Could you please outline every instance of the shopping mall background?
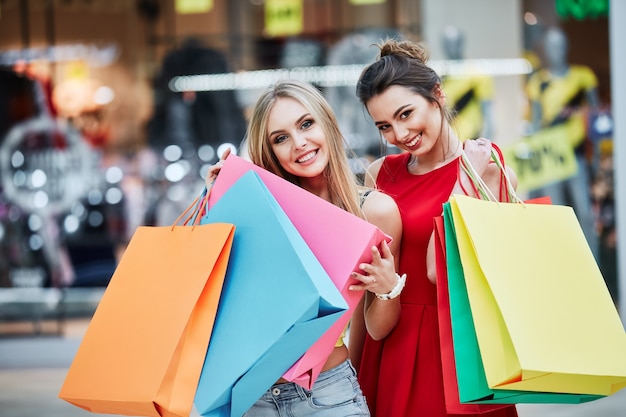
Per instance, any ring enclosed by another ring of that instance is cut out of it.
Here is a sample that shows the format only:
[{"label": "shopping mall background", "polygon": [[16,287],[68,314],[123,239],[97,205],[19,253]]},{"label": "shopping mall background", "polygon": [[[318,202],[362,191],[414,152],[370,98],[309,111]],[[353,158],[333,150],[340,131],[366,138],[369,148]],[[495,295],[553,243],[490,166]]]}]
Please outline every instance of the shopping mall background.
[{"label": "shopping mall background", "polygon": [[[597,77],[601,109],[611,114],[611,84],[608,14],[577,16],[558,11],[554,0],[400,0],[372,1],[324,0],[284,1],[283,9],[266,16],[267,0],[0,0],[0,119],[2,186],[0,198],[0,287],[28,287],[105,286],[136,226],[147,224],[171,224],[202,188],[203,173],[225,146],[238,147],[244,134],[246,114],[258,91],[253,89],[172,92],[168,84],[174,76],[328,65],[364,64],[374,58],[377,51],[369,45],[385,35],[421,41],[428,45],[433,63],[446,60],[442,42],[443,29],[454,26],[465,34],[464,59],[519,62],[519,58],[542,57],[539,33],[548,27],[559,26],[569,39],[569,63],[589,66]],[[515,66],[509,74],[494,69],[493,124],[491,138],[503,146],[519,139],[527,132],[528,103],[523,88],[531,67]],[[616,289],[615,232],[612,199],[612,166],[604,167],[598,195],[589,190],[597,215],[597,229],[602,238],[601,267],[614,297]],[[353,85],[325,89],[355,150],[363,157],[372,157],[378,143],[354,98]],[[610,133],[593,150],[611,156]],[[302,4],[302,19],[293,11]]]}]

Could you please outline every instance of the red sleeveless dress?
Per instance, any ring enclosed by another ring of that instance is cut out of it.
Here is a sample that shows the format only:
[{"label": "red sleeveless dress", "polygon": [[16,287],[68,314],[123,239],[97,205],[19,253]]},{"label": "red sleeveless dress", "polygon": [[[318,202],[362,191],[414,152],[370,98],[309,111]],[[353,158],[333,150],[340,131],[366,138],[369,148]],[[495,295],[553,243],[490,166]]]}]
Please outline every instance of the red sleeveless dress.
[{"label": "red sleeveless dress", "polygon": [[[441,215],[444,204],[448,199],[456,182],[458,159],[424,175],[413,175],[408,172],[407,165],[410,153],[387,156],[378,174],[377,183],[379,189],[394,198],[401,214],[403,230],[400,252],[400,273],[407,273],[406,285],[401,294],[401,317],[394,330],[383,340],[377,342],[367,335],[359,371],[359,380],[373,417],[434,417],[451,416],[446,413],[439,339],[436,286],[428,280],[426,272],[426,250],[433,228],[433,217]],[[484,417],[517,417],[516,408],[512,406],[497,411],[480,415]]]}]

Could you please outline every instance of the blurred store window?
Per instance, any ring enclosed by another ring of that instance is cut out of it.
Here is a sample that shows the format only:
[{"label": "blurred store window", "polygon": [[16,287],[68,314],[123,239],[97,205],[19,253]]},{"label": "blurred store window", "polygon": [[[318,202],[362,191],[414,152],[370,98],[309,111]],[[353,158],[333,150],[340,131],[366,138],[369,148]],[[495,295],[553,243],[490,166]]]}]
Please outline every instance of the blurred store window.
[{"label": "blurred store window", "polygon": [[[396,148],[387,146],[385,141],[381,140],[380,134],[355,94],[355,82],[344,85],[327,87],[325,90],[329,103],[336,113],[340,128],[349,146],[356,153],[356,158],[352,161],[353,169],[357,175],[363,175],[367,166],[375,159],[384,154],[394,153]],[[327,56],[326,65],[334,66],[343,65],[352,65],[362,67],[374,61],[379,52],[374,45],[382,39],[391,38],[402,39],[403,37],[399,31],[394,29],[366,29],[368,30],[356,31],[346,35],[330,47]]]},{"label": "blurred store window", "polygon": [[154,224],[171,224],[200,191],[204,183],[204,177],[209,166],[217,161],[226,146],[238,153],[246,128],[243,109],[234,90],[208,91],[172,91],[169,87],[170,80],[175,77],[199,74],[218,74],[230,72],[226,58],[221,52],[206,46],[197,38],[189,38],[178,48],[172,50],[165,56],[153,87],[155,97],[153,114],[148,123],[148,144],[158,157],[161,168],[159,175],[160,187],[159,196],[154,205],[153,218]]},{"label": "blurred store window", "polygon": [[[471,68],[466,73],[455,75],[451,74],[442,76],[443,88],[446,95],[447,105],[454,111],[454,127],[460,140],[473,139],[480,137],[491,138],[495,137],[494,128],[493,102],[494,98],[494,78]],[[442,42],[445,58],[454,62],[464,62],[466,49],[466,33],[455,26],[446,26],[442,32]]]},{"label": "blurred store window", "polygon": [[[65,238],[64,218],[72,209],[75,204],[83,199],[96,184],[98,160],[96,155],[78,130],[66,120],[58,117],[58,109],[51,97],[53,86],[47,72],[40,70],[46,66],[40,62],[28,63],[20,61],[10,69],[2,69],[7,84],[16,79],[23,87],[16,91],[9,88],[9,94],[4,98],[10,107],[19,110],[2,125],[3,134],[0,149],[0,166],[2,173],[2,199],[7,209],[2,220],[6,233],[2,236],[4,272],[9,276],[3,280],[7,287],[65,287],[75,285],[80,278],[76,271],[71,251]],[[100,278],[105,286],[114,261],[110,255],[109,266]]]}]

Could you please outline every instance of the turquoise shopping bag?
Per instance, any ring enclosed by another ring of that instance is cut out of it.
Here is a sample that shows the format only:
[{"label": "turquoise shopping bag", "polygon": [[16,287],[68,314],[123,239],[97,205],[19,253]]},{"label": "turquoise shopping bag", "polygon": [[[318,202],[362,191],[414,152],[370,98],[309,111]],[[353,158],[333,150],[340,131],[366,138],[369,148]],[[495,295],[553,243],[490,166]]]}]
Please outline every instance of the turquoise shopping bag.
[{"label": "turquoise shopping bag", "polygon": [[201,416],[240,416],[275,382],[347,311],[348,305],[319,262],[277,202],[256,173],[250,171],[242,176],[228,189],[201,220],[201,224],[228,222],[236,225],[233,246],[211,339],[200,378],[194,403]]}]

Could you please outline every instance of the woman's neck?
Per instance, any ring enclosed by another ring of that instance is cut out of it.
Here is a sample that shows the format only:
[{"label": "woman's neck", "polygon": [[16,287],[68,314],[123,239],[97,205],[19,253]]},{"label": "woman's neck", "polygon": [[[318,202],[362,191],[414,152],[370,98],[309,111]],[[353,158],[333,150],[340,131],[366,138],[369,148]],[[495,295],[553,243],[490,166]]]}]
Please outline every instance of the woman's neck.
[{"label": "woman's neck", "polygon": [[418,158],[412,155],[409,159],[408,166],[409,172],[416,174],[423,174],[431,171],[445,165],[450,161],[456,158],[460,155],[462,148],[461,142],[448,125],[446,132],[441,135],[436,144],[427,154],[423,155]]},{"label": "woman's neck", "polygon": [[299,186],[304,189],[310,192],[327,201],[331,202],[330,195],[328,186],[328,182],[323,174],[316,177],[311,178],[299,177]]}]

